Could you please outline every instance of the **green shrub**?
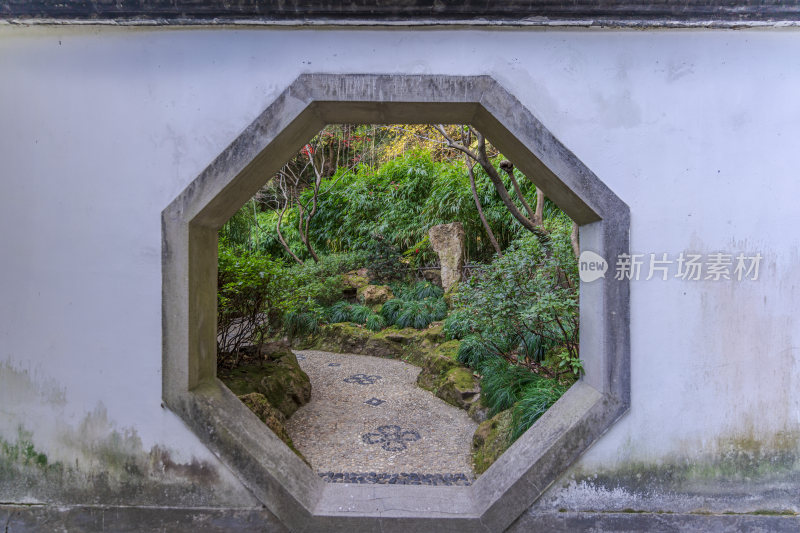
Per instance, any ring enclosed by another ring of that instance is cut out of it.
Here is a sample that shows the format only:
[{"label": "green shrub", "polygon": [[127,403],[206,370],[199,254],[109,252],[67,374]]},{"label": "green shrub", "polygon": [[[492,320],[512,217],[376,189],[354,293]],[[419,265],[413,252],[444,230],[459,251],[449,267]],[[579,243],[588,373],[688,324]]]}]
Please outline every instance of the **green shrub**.
[{"label": "green shrub", "polygon": [[[564,216],[546,221],[551,236],[546,248],[531,234],[516,241],[505,253],[461,285],[454,299],[455,317],[447,323],[446,332],[452,336],[464,336],[469,330],[484,340],[484,347],[498,357],[510,360],[517,355],[521,360],[534,364],[542,364],[550,352],[562,354],[553,370],[557,373],[574,373],[574,369],[579,367],[578,342],[578,294],[577,263],[572,251],[569,232],[571,225]],[[560,361],[568,361],[559,368]],[[456,320],[465,323],[462,328]]]},{"label": "green shrub", "polygon": [[432,317],[423,302],[415,301],[404,301],[401,309],[394,323],[398,326],[402,328],[412,327],[420,329],[427,326],[432,321]]},{"label": "green shrub", "polygon": [[323,306],[328,306],[340,300],[342,296],[343,284],[341,274],[364,266],[366,261],[366,253],[361,252],[357,253],[341,253],[322,256],[319,262],[307,261],[302,265],[295,264],[287,269],[287,278],[286,282],[287,290],[291,292],[294,298],[302,301],[311,299]]},{"label": "green shrub", "polygon": [[368,269],[372,278],[385,282],[407,279],[410,274],[408,265],[401,261],[402,257],[402,249],[381,234],[375,232],[372,236],[367,253]]},{"label": "green shrub", "polygon": [[468,335],[474,332],[475,328],[473,323],[471,322],[469,313],[462,309],[457,309],[450,313],[446,318],[443,326],[443,330],[445,334],[446,340],[459,340],[463,339]]},{"label": "green shrub", "polygon": [[468,335],[462,339],[458,350],[457,357],[460,362],[480,371],[482,366],[485,361],[495,356],[485,345],[481,338],[476,335]]},{"label": "green shrub", "polygon": [[493,416],[499,412],[510,408],[521,399],[523,391],[531,385],[546,379],[524,367],[512,365],[503,359],[494,357],[487,359],[481,364],[480,371],[482,375],[481,385],[482,393],[485,403],[490,409],[490,416]]},{"label": "green shrub", "polygon": [[521,392],[521,397],[514,406],[512,412],[512,430],[511,437],[512,443],[529,429],[537,419],[543,415],[568,389],[564,386],[559,384],[554,380],[544,379],[527,387]]},{"label": "green shrub", "polygon": [[558,346],[559,332],[548,332],[548,335],[542,335],[529,331],[525,331],[520,337],[519,352],[526,360],[541,363],[545,360],[546,354]]},{"label": "green shrub", "polygon": [[438,299],[443,296],[444,292],[441,288],[428,281],[421,281],[401,292],[400,297],[405,300],[424,300],[430,298]]},{"label": "green shrub", "polygon": [[315,333],[319,330],[320,314],[312,311],[303,311],[294,310],[287,312],[284,316],[284,330],[288,335],[292,336]]},{"label": "green shrub", "polygon": [[351,304],[341,301],[333,305],[328,311],[328,319],[330,323],[336,323],[351,322]]},{"label": "green shrub", "polygon": [[411,327],[419,329],[425,328],[435,321],[444,319],[447,314],[447,304],[440,298],[428,298],[424,300],[404,300],[399,298],[395,298],[386,302],[381,309],[381,313],[388,324],[394,324],[401,328]]},{"label": "green shrub", "polygon": [[428,308],[429,309],[434,321],[439,321],[445,319],[448,313],[448,308],[446,303],[443,298],[439,297],[430,297],[423,300]]},{"label": "green shrub", "polygon": [[404,301],[398,298],[394,298],[384,303],[380,312],[387,324],[395,324],[399,315],[402,310],[405,303]]},{"label": "green shrub", "polygon": [[217,293],[217,352],[222,353],[230,353],[238,356],[239,351],[246,346],[261,343],[272,331],[273,324],[280,323],[280,318],[287,309],[291,308],[292,302],[287,300],[285,291],[286,271],[280,262],[232,245],[223,238],[219,243],[218,252]]},{"label": "green shrub", "polygon": [[370,308],[363,305],[352,305],[350,309],[350,320],[355,323],[361,324],[365,324],[369,316],[373,314],[372,310]]},{"label": "green shrub", "polygon": [[373,313],[367,317],[366,322],[366,327],[371,331],[376,332],[382,330],[386,326],[386,322],[384,318],[380,315]]}]

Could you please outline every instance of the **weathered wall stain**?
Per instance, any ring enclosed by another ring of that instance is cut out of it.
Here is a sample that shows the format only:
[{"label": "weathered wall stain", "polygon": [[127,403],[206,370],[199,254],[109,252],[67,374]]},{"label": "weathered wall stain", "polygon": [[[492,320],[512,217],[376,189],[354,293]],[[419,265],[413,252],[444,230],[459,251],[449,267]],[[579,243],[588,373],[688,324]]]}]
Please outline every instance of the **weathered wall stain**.
[{"label": "weathered wall stain", "polygon": [[[135,428],[117,428],[101,404],[84,416],[75,427],[59,419],[64,413],[64,389],[55,381],[49,378],[39,382],[32,380],[30,371],[20,370],[7,363],[0,366],[0,417],[2,430],[16,427],[14,434],[0,432],[0,501],[20,503],[100,504],[251,507],[257,505],[249,492],[238,484],[221,464],[193,457],[177,461],[175,450],[157,443],[146,450]],[[26,423],[24,410],[18,408],[27,405],[48,405],[53,411],[43,413],[47,420],[29,419],[30,425],[39,428],[49,425],[50,431],[33,431]]]},{"label": "weathered wall stain", "polygon": [[15,368],[9,361],[0,363],[0,415],[6,414],[11,405],[43,401],[48,404],[62,407],[66,402],[66,390],[61,384],[51,378],[35,379],[31,370]]},{"label": "weathered wall stain", "polygon": [[[84,460],[77,459],[72,463],[53,461],[35,445],[31,433],[21,428],[14,440],[0,439],[0,501],[24,503],[73,503],[201,506],[220,505],[249,507],[255,504],[243,489],[222,481],[218,465],[195,459],[185,462],[176,462],[168,449],[157,445],[146,451],[134,432],[110,430],[104,437],[78,437],[79,431],[64,436],[64,447],[76,446]],[[86,416],[91,419],[96,413]]]},{"label": "weathered wall stain", "polygon": [[800,502],[797,498],[796,488],[800,480],[800,432],[776,434],[769,438],[758,438],[746,433],[716,439],[705,453],[674,455],[650,462],[630,462],[611,468],[588,469],[577,466],[564,476],[534,505],[534,509],[560,509],[572,511],[607,511],[616,512],[628,510],[688,513],[692,512],[735,513],[767,512],[772,513],[800,513]]}]

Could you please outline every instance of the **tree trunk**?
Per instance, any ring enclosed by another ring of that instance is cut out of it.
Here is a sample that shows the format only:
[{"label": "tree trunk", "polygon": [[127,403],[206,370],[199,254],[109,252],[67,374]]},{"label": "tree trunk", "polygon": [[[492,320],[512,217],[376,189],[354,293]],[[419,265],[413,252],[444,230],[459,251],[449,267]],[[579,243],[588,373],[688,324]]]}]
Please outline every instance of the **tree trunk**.
[{"label": "tree trunk", "polygon": [[522,214],[514,203],[507,190],[499,174],[489,160],[486,151],[486,144],[484,136],[479,132],[474,130],[470,127],[471,131],[474,131],[478,140],[478,149],[477,153],[462,144],[458,143],[451,137],[447,133],[442,125],[433,126],[446,140],[450,147],[460,151],[481,165],[491,180],[503,203],[515,219],[526,229],[535,235],[541,244],[546,247],[549,245],[549,237],[546,231],[541,227],[536,225],[529,219]]},{"label": "tree trunk", "polygon": [[545,201],[545,196],[542,190],[537,187],[536,189],[537,195],[537,199],[536,210],[534,216],[534,222],[537,222],[541,226],[543,226],[543,213]]},{"label": "tree trunk", "polygon": [[502,251],[496,239],[494,234],[485,217],[477,192],[475,179],[473,169],[473,165],[467,159],[467,166],[473,198],[481,221],[490,241],[498,256],[502,257]]},{"label": "tree trunk", "polygon": [[514,203],[503,183],[502,179],[486,156],[485,151],[485,145],[481,143],[482,149],[479,151],[477,161],[483,167],[493,184],[504,204],[514,218],[528,230],[536,235],[540,242],[544,245],[549,244],[549,237],[542,227],[538,226],[531,220],[526,217],[522,214]]},{"label": "tree trunk", "polygon": [[287,199],[280,211],[276,225],[276,231],[279,241],[283,247],[291,256],[298,264],[303,265],[304,263],[297,255],[296,256],[286,242],[281,232],[280,228],[282,220],[288,205],[288,199]]},{"label": "tree trunk", "polygon": [[[515,192],[520,201],[528,214],[528,218],[537,226],[542,226],[543,222],[543,219],[541,215],[537,217],[537,213],[533,211],[522,192],[517,180],[516,179],[513,172],[514,168],[513,164],[509,160],[505,160],[500,163],[500,168],[506,172],[510,179]],[[538,201],[538,195],[537,198],[537,212],[539,208]]]}]

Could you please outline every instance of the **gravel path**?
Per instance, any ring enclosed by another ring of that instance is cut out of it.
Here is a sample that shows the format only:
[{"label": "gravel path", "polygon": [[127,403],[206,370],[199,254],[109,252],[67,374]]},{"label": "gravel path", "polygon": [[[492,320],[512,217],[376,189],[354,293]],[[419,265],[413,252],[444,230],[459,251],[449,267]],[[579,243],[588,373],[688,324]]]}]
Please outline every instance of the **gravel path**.
[{"label": "gravel path", "polygon": [[429,392],[417,387],[415,382],[420,369],[401,361],[358,355],[307,350],[296,352],[300,365],[312,381],[312,400],[296,412],[287,422],[286,427],[295,445],[326,481],[337,482],[428,484],[435,485],[467,484],[474,478],[470,454],[472,438],[477,425],[464,411],[447,404]]}]

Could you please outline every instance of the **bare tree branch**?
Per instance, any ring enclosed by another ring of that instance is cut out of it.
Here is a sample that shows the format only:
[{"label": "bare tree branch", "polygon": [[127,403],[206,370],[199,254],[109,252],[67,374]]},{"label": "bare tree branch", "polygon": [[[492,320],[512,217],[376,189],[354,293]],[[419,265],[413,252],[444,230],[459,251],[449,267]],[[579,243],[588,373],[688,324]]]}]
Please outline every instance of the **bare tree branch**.
[{"label": "bare tree branch", "polygon": [[537,226],[542,226],[543,221],[541,217],[537,218],[536,214],[530,206],[522,192],[514,173],[514,166],[509,160],[505,160],[500,163],[500,168],[506,172],[510,179],[516,195],[524,207],[528,214],[528,218]]},{"label": "bare tree branch", "polygon": [[285,200],[280,210],[276,225],[276,232],[280,243],[287,252],[299,265],[305,264],[291,249],[283,236],[280,228],[283,217],[290,204],[288,192],[283,179],[285,175],[281,173],[278,182],[279,188],[280,188]]},{"label": "bare tree branch", "polygon": [[460,151],[480,164],[489,177],[502,201],[513,217],[526,229],[536,235],[538,240],[544,245],[549,244],[549,237],[543,228],[536,225],[529,219],[522,214],[514,203],[507,190],[499,174],[489,160],[486,149],[486,143],[485,138],[481,133],[470,126],[471,131],[476,135],[478,143],[477,151],[475,152],[454,140],[447,134],[442,125],[433,126],[447,141],[450,146],[455,149]]}]

